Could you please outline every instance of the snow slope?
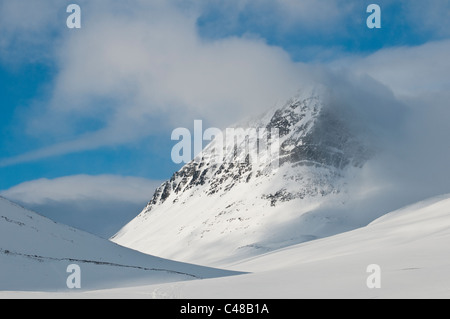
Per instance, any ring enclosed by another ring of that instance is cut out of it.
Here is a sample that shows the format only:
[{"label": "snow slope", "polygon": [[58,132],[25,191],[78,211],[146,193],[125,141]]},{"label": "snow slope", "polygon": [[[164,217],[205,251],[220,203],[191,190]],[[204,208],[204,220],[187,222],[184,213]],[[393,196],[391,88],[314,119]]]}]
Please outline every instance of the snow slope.
[{"label": "snow slope", "polygon": [[[135,287],[129,287],[85,292],[78,294],[52,294],[0,293],[0,297],[123,298],[223,298],[227,299],[256,298],[450,298],[450,194],[421,202],[387,214],[365,227],[330,237],[311,241],[275,251],[228,266],[231,269],[252,273],[237,276]],[[366,282],[369,274],[366,267],[371,264],[378,264],[381,268],[381,288],[368,289]]]},{"label": "snow slope", "polygon": [[27,290],[46,291],[67,290],[66,279],[71,274],[66,272],[68,265],[75,264],[79,265],[81,269],[81,284],[83,289],[114,287],[122,285],[135,285],[205,278],[232,274],[230,272],[176,262],[142,254],[115,244],[87,233],[56,223],[37,214],[12,203],[0,197],[0,290]]},{"label": "snow slope", "polygon": [[[388,214],[376,220],[367,226],[353,231],[289,247],[235,264],[232,268],[253,273],[235,278],[206,280],[201,282],[159,286],[154,288],[163,296],[175,295],[184,298],[204,297],[202,291],[208,291],[208,295],[215,298],[381,298],[450,298],[450,194],[419,203]],[[366,272],[369,264],[378,264],[381,268],[381,288],[368,289],[366,282],[370,273]]]}]

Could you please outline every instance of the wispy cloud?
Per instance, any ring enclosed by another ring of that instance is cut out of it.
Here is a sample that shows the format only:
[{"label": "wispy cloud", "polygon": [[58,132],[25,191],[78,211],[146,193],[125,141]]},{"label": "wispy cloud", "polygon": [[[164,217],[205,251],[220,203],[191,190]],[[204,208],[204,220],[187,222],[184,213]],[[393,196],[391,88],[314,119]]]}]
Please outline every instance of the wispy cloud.
[{"label": "wispy cloud", "polygon": [[53,36],[58,25],[64,6],[63,2],[55,0],[39,1],[18,0],[14,1],[1,1],[0,4],[0,36],[0,60],[12,65],[27,63],[51,59],[54,53],[55,45],[51,42],[56,39]]}]

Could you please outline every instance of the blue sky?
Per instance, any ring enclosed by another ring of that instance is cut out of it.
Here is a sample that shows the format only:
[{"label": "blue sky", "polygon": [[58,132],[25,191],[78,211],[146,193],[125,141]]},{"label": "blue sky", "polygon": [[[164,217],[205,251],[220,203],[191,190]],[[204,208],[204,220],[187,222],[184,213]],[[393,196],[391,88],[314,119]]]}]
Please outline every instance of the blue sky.
[{"label": "blue sky", "polygon": [[[159,182],[170,177],[179,167],[170,160],[170,151],[175,142],[170,140],[170,132],[178,126],[193,127],[193,119],[203,119],[206,124],[223,128],[245,117],[260,113],[299,88],[315,67],[330,69],[342,68],[360,74],[367,74],[403,97],[426,86],[411,79],[409,65],[422,69],[428,67],[425,61],[444,61],[450,35],[450,4],[446,1],[342,1],[285,0],[173,1],[77,1],[82,9],[82,29],[70,30],[65,26],[67,1],[0,0],[0,186],[0,190],[7,190],[23,183],[44,179],[54,180],[68,176],[131,176]],[[366,8],[372,2],[381,6],[382,29],[368,29],[366,25]],[[447,86],[445,67],[429,68],[433,82],[425,87]],[[139,203],[149,200],[155,184],[150,182]],[[394,75],[388,73],[399,65]]]}]

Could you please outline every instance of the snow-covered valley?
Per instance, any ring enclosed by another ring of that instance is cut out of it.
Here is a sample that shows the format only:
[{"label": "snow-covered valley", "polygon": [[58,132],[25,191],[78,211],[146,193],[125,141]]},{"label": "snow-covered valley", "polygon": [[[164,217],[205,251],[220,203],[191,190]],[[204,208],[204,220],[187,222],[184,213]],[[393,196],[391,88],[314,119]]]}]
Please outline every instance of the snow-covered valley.
[{"label": "snow-covered valley", "polygon": [[[84,291],[76,293],[58,292],[0,292],[1,298],[205,298],[397,298],[450,298],[450,282],[448,274],[450,267],[450,195],[446,195],[424,201],[387,214],[365,227],[333,236],[300,244],[271,252],[263,255],[224,266],[229,269],[242,271],[250,273],[229,277],[135,286],[125,281],[112,289]],[[367,265],[376,264],[380,266],[381,287],[369,289],[366,282],[371,274],[367,272]]]}]

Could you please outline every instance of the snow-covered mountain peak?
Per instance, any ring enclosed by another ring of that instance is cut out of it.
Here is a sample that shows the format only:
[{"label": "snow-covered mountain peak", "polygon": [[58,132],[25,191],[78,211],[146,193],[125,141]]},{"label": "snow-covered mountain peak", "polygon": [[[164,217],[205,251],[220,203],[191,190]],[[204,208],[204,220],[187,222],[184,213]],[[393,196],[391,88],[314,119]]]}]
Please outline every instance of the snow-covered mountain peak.
[{"label": "snow-covered mountain peak", "polygon": [[[203,256],[204,252],[216,244],[226,250],[225,254],[234,255],[250,249],[256,253],[321,236],[323,227],[316,225],[316,229],[300,228],[292,234],[280,234],[277,227],[291,219],[300,220],[301,216],[317,207],[325,196],[333,196],[345,191],[346,175],[349,169],[362,167],[372,154],[370,146],[353,130],[340,110],[341,106],[336,108],[327,87],[312,87],[303,90],[280,106],[274,108],[261,117],[249,122],[241,131],[249,133],[246,139],[237,139],[230,157],[230,145],[225,141],[214,139],[199,156],[183,167],[157,189],[153,197],[141,214],[111,239],[116,242],[145,252],[161,254],[166,257],[196,261],[214,260],[216,256]],[[223,147],[224,161],[217,161],[217,149]],[[272,152],[275,144],[277,152]],[[261,153],[261,149],[271,151]],[[224,130],[223,137],[229,132]]]}]

